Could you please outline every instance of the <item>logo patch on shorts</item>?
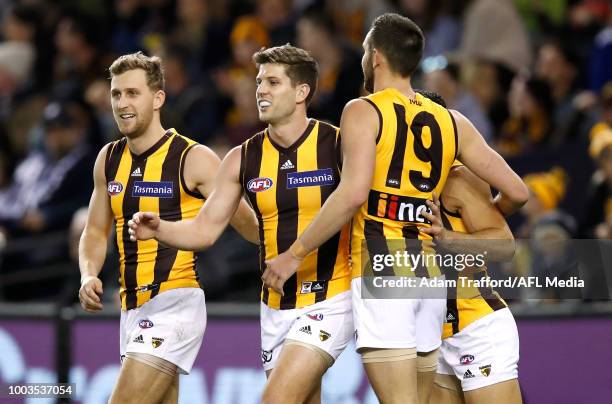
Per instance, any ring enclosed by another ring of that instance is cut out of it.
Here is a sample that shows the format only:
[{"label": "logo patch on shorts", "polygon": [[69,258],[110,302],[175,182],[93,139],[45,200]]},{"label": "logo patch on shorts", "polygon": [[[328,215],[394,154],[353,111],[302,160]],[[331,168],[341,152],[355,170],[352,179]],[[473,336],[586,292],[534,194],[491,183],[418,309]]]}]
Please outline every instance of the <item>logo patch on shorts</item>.
[{"label": "logo patch on shorts", "polygon": [[317,321],[322,321],[324,317],[324,315],[320,313],[314,313],[310,314],[306,314],[308,315],[306,316],[312,320]]},{"label": "logo patch on shorts", "polygon": [[115,196],[119,194],[123,191],[123,184],[120,182],[116,181],[112,181],[108,183],[107,188],[109,195],[114,196]]},{"label": "logo patch on shorts", "polygon": [[152,337],[152,344],[154,348],[158,348],[164,341],[164,339],[162,338]]},{"label": "logo patch on shorts", "polygon": [[299,331],[309,335],[312,335],[312,333],[310,325],[306,325],[308,326],[303,326],[303,327],[299,329]]},{"label": "logo patch on shorts", "polygon": [[305,294],[325,291],[327,288],[327,281],[304,281],[306,282],[302,282],[301,287],[300,293]]},{"label": "logo patch on shorts", "polygon": [[135,338],[134,338],[133,342],[138,343],[144,344],[144,339],[142,335],[140,335]]},{"label": "logo patch on shorts", "polygon": [[264,364],[270,362],[272,359],[272,351],[264,350],[262,348],[261,353],[261,357],[262,361]]},{"label": "logo patch on shorts", "polygon": [[476,358],[472,355],[468,354],[460,357],[460,363],[463,365],[467,365],[471,364],[474,360]]},{"label": "logo patch on shorts", "polygon": [[152,321],[146,319],[139,321],[139,327],[142,329],[148,329],[153,327],[154,325]]},{"label": "logo patch on shorts", "polygon": [[490,375],[491,371],[491,364],[479,367],[480,370],[482,374],[486,377],[487,377]]},{"label": "logo patch on shorts", "polygon": [[323,330],[320,330],[319,337],[319,338],[322,342],[325,341],[331,337],[331,334]]},{"label": "logo patch on shorts", "polygon": [[468,369],[464,374],[463,377],[464,381],[466,379],[473,378],[476,376]]},{"label": "logo patch on shorts", "polygon": [[251,192],[258,193],[256,192],[261,192],[265,191],[269,189],[274,185],[272,179],[265,177],[258,177],[250,180],[247,184],[247,189]]}]

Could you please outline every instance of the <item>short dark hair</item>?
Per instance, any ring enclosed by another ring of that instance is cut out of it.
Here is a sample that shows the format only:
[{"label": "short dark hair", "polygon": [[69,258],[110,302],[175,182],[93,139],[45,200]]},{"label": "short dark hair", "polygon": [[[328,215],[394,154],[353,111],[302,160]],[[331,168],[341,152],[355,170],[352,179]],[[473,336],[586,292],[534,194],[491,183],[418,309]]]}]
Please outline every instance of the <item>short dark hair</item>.
[{"label": "short dark hair", "polygon": [[318,77],[318,62],[305,50],[287,44],[270,48],[263,48],[253,55],[253,61],[257,66],[268,63],[285,65],[285,71],[291,82],[294,87],[300,84],[306,84],[310,86],[310,91],[306,99],[307,106],[316,92]]},{"label": "short dark hair", "polygon": [[424,46],[424,36],[422,30],[410,19],[394,13],[385,13],[375,19],[370,30],[370,46],[383,54],[386,58],[392,71],[404,77],[412,75],[417,68],[421,60]]},{"label": "short dark hair", "polygon": [[430,99],[430,100],[439,105],[446,108],[448,106],[447,105],[443,97],[439,94],[435,92],[426,90],[417,89],[415,92],[420,94],[426,98]]}]

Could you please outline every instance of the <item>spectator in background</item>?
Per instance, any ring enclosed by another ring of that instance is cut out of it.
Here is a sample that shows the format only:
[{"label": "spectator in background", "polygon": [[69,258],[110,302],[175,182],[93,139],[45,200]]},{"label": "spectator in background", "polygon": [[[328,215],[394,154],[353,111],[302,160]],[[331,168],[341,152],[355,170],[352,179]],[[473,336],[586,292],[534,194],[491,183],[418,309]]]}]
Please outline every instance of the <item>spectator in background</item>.
[{"label": "spectator in background", "polygon": [[94,158],[91,148],[87,141],[87,118],[75,103],[62,104],[54,102],[49,104],[45,110],[44,119],[45,136],[42,150],[33,150],[17,167],[11,185],[0,193],[0,227],[11,236],[35,234],[67,228],[73,214],[79,207],[86,205],[91,188],[91,180],[88,170],[92,169]]},{"label": "spectator in background", "polygon": [[271,46],[278,46],[290,43],[295,43],[296,32],[295,31],[295,20],[291,13],[291,0],[256,0],[255,5],[256,9],[255,13],[260,22],[262,23],[269,34]]},{"label": "spectator in background", "polygon": [[588,190],[588,200],[585,212],[582,219],[580,227],[580,236],[587,238],[603,237],[606,233],[604,224],[607,220],[609,213],[608,207],[612,201],[612,130],[607,128],[594,133],[589,148],[589,153],[597,165],[598,169],[594,175]]},{"label": "spectator in background", "polygon": [[[190,133],[192,139],[202,144],[209,144],[217,129],[217,111],[215,97],[214,85],[211,81],[206,86],[202,86],[190,76],[188,70],[190,55],[189,50],[177,45],[169,44],[168,49],[164,56],[165,84],[166,99],[164,108],[162,112],[162,120],[167,127],[175,127],[179,133]],[[210,89],[206,92],[204,88]]]},{"label": "spectator in background", "polygon": [[508,102],[510,115],[502,128],[496,147],[499,153],[507,157],[516,156],[546,145],[553,130],[553,122],[551,116],[554,103],[549,86],[545,81],[534,78],[529,78],[519,75],[513,81],[511,90],[508,96]]},{"label": "spectator in background", "polygon": [[451,13],[453,3],[457,4],[457,0],[399,0],[400,13],[412,19],[423,31],[427,39],[425,43],[423,58],[431,57],[449,52],[455,50],[459,45],[459,41],[461,37],[461,23],[458,18]]},{"label": "spectator in background", "polygon": [[554,104],[552,119],[555,130],[551,143],[557,145],[567,140],[571,140],[582,137],[587,131],[588,118],[586,109],[594,103],[580,104],[579,99],[578,75],[580,64],[578,56],[571,48],[559,40],[549,40],[540,47],[537,56],[535,70],[535,75],[549,84]]},{"label": "spectator in background", "polygon": [[589,85],[591,90],[598,91],[602,88],[605,83],[612,82],[612,69],[609,67],[612,66],[612,12],[609,12],[608,23],[597,35],[594,40],[592,51],[590,56],[589,73]]},{"label": "spectator in background", "polygon": [[526,223],[518,230],[518,237],[523,238],[530,238],[532,230],[543,218],[557,211],[557,207],[564,198],[567,186],[568,178],[565,170],[559,167],[554,167],[549,171],[529,174],[523,178],[530,192],[530,197],[527,203],[522,207],[521,212],[526,217]]},{"label": "spectator in background", "polygon": [[457,64],[447,60],[444,56],[439,56],[424,60],[422,68],[425,73],[425,87],[429,90],[440,94],[447,104],[448,108],[457,110],[469,119],[488,142],[492,141],[493,133],[492,126],[487,116],[474,96],[463,88],[460,81],[460,72]]},{"label": "spectator in background", "polygon": [[340,115],[346,103],[352,99],[359,97],[363,80],[360,54],[340,41],[333,19],[325,13],[323,9],[317,8],[311,8],[302,14],[298,21],[298,46],[310,52],[319,65],[319,78],[317,91],[309,106],[310,115],[314,118],[327,121],[333,124],[339,124]]},{"label": "spectator in background", "polygon": [[468,92],[474,95],[485,112],[492,126],[494,133],[498,133],[509,114],[507,100],[507,95],[510,89],[514,74],[510,69],[499,63],[490,60],[482,59],[476,59],[475,61],[462,64],[462,71]]},{"label": "spectator in background", "polygon": [[83,15],[71,14],[65,14],[59,22],[55,36],[55,42],[58,52],[55,60],[54,73],[57,86],[77,86],[84,89],[98,78],[107,78],[107,74],[102,66],[107,66],[103,39],[105,35],[96,21]]},{"label": "spectator in background", "polygon": [[466,8],[463,19],[463,30],[461,40],[460,51],[462,55],[490,60],[497,62],[516,72],[529,67],[532,61],[532,54],[528,36],[524,25],[517,12],[512,0],[471,0]]},{"label": "spectator in background", "polygon": [[610,81],[602,88],[600,97],[601,105],[600,119],[591,129],[589,134],[589,138],[593,139],[596,134],[604,130],[608,129],[612,129],[612,81]]}]

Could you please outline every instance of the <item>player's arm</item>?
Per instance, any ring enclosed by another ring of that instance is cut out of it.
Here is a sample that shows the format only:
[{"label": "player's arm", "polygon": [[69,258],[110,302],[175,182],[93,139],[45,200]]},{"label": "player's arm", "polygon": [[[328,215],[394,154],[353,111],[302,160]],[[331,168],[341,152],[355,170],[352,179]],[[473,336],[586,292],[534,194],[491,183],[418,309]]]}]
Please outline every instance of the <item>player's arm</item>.
[{"label": "player's arm", "polygon": [[[211,246],[219,237],[230,221],[241,201],[242,189],[239,180],[240,158],[240,148],[238,147],[230,151],[221,164],[213,185],[207,187],[202,190],[208,197],[198,215],[193,220],[170,221],[160,220],[156,214],[149,212],[137,212],[129,223],[131,238],[141,240],[153,238],[164,244],[174,248],[191,251],[205,249]],[[199,163],[199,169],[212,170],[207,172],[217,172],[217,164],[211,157]]]},{"label": "player's arm", "polygon": [[316,249],[335,234],[339,232],[344,225],[349,222],[363,203],[367,200],[373,177],[375,163],[376,143],[379,122],[378,116],[372,106],[362,99],[356,99],[348,103],[343,110],[340,129],[341,137],[343,162],[341,179],[337,188],[329,197],[314,220],[305,230],[294,245],[301,245],[304,250],[304,255]]},{"label": "player's arm", "polygon": [[357,99],[348,103],[343,110],[340,128],[343,160],[341,180],[337,188],[328,198],[315,218],[298,239],[292,245],[289,250],[268,263],[268,267],[262,278],[265,284],[282,293],[282,285],[286,279],[294,273],[304,257],[334,235],[341,230],[342,226],[349,222],[363,203],[367,200],[372,181],[375,163],[376,144],[379,122],[377,113],[370,104],[363,100]]},{"label": "player's arm", "polygon": [[79,291],[79,297],[83,309],[89,312],[94,312],[102,309],[102,304],[100,298],[103,292],[102,283],[98,276],[102,268],[106,255],[108,238],[113,218],[108,195],[104,170],[104,164],[108,146],[106,146],[100,152],[97,157],[94,168],[94,189],[89,204],[87,221],[79,243],[79,265],[81,276],[81,287]]},{"label": "player's arm", "polygon": [[499,154],[490,148],[477,130],[468,119],[457,111],[450,110],[455,120],[458,133],[458,159],[480,178],[499,191],[494,200],[496,206],[505,216],[513,213],[526,203],[529,197],[529,191],[519,176],[513,171]]},{"label": "player's arm", "polygon": [[432,221],[432,227],[420,229],[433,236],[436,241],[444,246],[447,250],[458,253],[480,254],[486,251],[488,259],[497,260],[509,260],[513,257],[515,248],[514,237],[504,218],[491,201],[490,186],[465,167],[457,167],[451,171],[441,197],[444,208],[450,212],[459,214],[466,227],[467,233],[458,232],[445,229],[442,223],[439,203],[427,202],[433,214],[425,212],[423,216]]},{"label": "player's arm", "polygon": [[[209,198],[214,189],[216,176],[210,173],[218,173],[221,165],[221,161],[213,151],[204,146],[195,146],[187,157],[185,170],[186,176],[195,177],[196,188],[204,197]],[[259,232],[258,223],[255,214],[248,204],[240,197],[240,201],[229,223],[238,232],[249,242],[259,244]],[[240,155],[240,147],[236,147],[234,152],[238,158],[237,170],[235,170],[236,165],[232,165],[234,171],[231,180],[235,188],[237,184],[241,197],[242,195],[242,189],[239,179]],[[203,162],[207,162],[211,171],[202,171],[198,165]]]}]

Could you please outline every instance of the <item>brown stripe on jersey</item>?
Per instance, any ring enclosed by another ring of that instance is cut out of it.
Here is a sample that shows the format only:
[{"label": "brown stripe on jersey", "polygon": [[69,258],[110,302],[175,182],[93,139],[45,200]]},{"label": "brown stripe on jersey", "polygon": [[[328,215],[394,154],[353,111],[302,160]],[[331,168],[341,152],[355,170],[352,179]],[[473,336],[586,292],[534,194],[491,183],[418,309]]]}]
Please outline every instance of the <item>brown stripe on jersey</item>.
[{"label": "brown stripe on jersey", "polygon": [[[386,239],[384,234],[383,223],[378,221],[365,219],[364,224],[364,233],[370,264],[372,263],[372,257],[375,255],[382,254],[386,256],[390,254]],[[376,271],[378,276],[393,276],[395,275],[393,267],[388,267],[383,261],[384,268],[380,271]],[[364,267],[359,270],[363,272]],[[365,267],[366,263],[362,262],[362,263]],[[373,275],[373,270],[371,274],[367,275]]]},{"label": "brown stripe on jersey", "polygon": [[[174,136],[172,140],[167,153],[163,162],[160,181],[170,181],[175,184],[172,198],[159,198],[159,208],[160,216],[163,220],[172,221],[178,221],[182,219],[180,191],[179,184],[179,166],[183,150],[188,146],[187,141],[179,136]],[[155,297],[159,292],[159,285],[163,282],[167,280],[171,271],[177,256],[177,249],[165,247],[158,243],[154,273],[153,283],[154,287],[151,294],[151,298]]]},{"label": "brown stripe on jersey", "polygon": [[[497,294],[491,287],[485,286],[479,286],[478,289],[482,297],[487,303],[491,308],[492,310],[496,311],[505,308],[506,306],[502,301]],[[486,275],[487,275],[486,271],[482,271],[473,274],[474,280],[480,280]]]},{"label": "brown stripe on jersey", "polygon": [[401,189],[402,173],[404,166],[404,159],[406,148],[408,132],[408,126],[406,122],[406,111],[403,105],[393,103],[397,122],[396,125],[395,144],[386,179],[386,186],[392,188]]},{"label": "brown stripe on jersey", "polygon": [[[125,258],[124,276],[126,291],[126,309],[134,309],[137,305],[137,285],[138,247],[137,242],[132,242],[130,239],[128,224],[130,212],[137,212],[139,209],[139,203],[140,197],[132,196],[132,192],[135,178],[134,176],[129,176],[125,188],[122,206],[122,210],[124,217],[124,222],[122,231],[123,237],[123,247]],[[131,167],[129,171],[131,173],[139,166],[139,162],[132,158]]]},{"label": "brown stripe on jersey", "polygon": [[453,126],[454,133],[455,147],[454,159],[456,159],[458,154],[458,133],[457,129],[456,122],[453,115],[450,110],[448,110]]},{"label": "brown stripe on jersey", "polygon": [[124,138],[120,140],[113,143],[108,147],[105,166],[105,176],[107,182],[114,180],[117,173],[126,144],[126,139]]},{"label": "brown stripe on jersey", "polygon": [[[422,241],[418,239],[419,233],[418,227],[415,225],[407,225],[402,228],[402,235],[405,241],[406,249],[407,252],[412,255],[417,255],[421,253],[422,249]],[[417,266],[414,270],[415,276],[429,278],[429,274],[427,270],[426,266],[424,266],[422,260],[419,260]],[[415,240],[413,241],[407,241],[409,240]]]},{"label": "brown stripe on jersey", "polygon": [[375,110],[378,116],[379,123],[379,127],[376,140],[376,144],[378,144],[381,137],[383,127],[383,123],[382,114],[380,110],[376,104],[371,100],[367,98],[361,98],[370,104]]},{"label": "brown stripe on jersey", "polygon": [[[276,195],[276,202],[278,214],[277,237],[277,250],[279,254],[288,250],[291,245],[297,238],[299,208],[298,193],[298,188],[287,189],[287,172],[281,170],[281,162],[289,159],[297,162],[297,152],[296,148],[292,147],[279,158],[277,174]],[[293,274],[285,283],[283,287],[284,294],[281,298],[280,305],[281,310],[295,308],[296,303],[297,285],[297,274]]]},{"label": "brown stripe on jersey", "polygon": [[[340,177],[336,152],[336,129],[330,125],[320,121],[317,140],[317,169],[332,168],[334,173],[334,185],[320,186],[321,196],[321,207],[338,185]],[[340,232],[338,232],[318,248],[317,261],[317,280],[330,280],[333,276],[339,246]],[[322,290],[323,291],[315,292],[315,302],[319,302],[325,300],[327,295],[327,287]]]},{"label": "brown stripe on jersey", "polygon": [[[182,153],[180,164],[180,174],[179,174],[181,186],[185,192],[187,194],[195,198],[204,199],[204,198],[197,189],[191,190],[187,187],[184,176],[184,172],[185,162],[187,155],[191,149],[198,144],[193,144],[188,146],[186,150]],[[187,144],[187,141],[183,140],[184,143]]]},{"label": "brown stripe on jersey", "polygon": [[[245,178],[255,177],[259,177],[260,168],[263,155],[263,143],[264,137],[262,133],[242,144],[242,156],[241,166],[245,167],[241,178],[243,191],[255,213],[258,220],[259,228],[259,256],[260,260],[259,264],[260,272],[265,271],[265,265],[266,249],[264,241],[264,229],[262,216],[257,204],[256,194],[252,192],[248,191]],[[269,293],[268,288],[263,287],[262,300],[264,304],[268,304]]]}]

